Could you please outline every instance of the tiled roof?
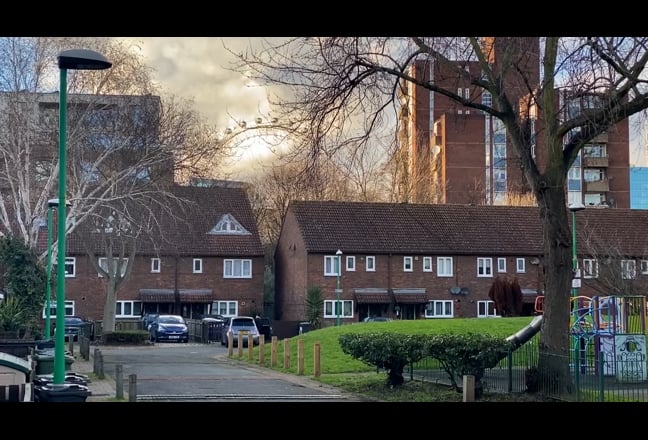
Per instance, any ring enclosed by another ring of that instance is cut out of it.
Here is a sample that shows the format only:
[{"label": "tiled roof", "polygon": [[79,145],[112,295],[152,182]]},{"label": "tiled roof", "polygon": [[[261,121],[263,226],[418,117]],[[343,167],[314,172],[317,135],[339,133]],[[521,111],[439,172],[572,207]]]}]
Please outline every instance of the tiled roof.
[{"label": "tiled roof", "polygon": [[[544,253],[542,228],[539,208],[522,206],[497,206],[473,205],[384,203],[321,201],[293,201],[289,207],[296,219],[302,234],[307,251],[311,253],[335,253],[339,248],[344,254],[363,253],[380,253],[450,255],[540,255]],[[576,213],[579,254],[586,253],[589,246],[596,241],[609,243],[612,239],[625,255],[634,256],[648,255],[648,211],[613,208],[589,208]]]},{"label": "tiled roof", "polygon": [[[255,218],[248,198],[244,188],[215,186],[209,187],[175,186],[171,192],[184,201],[181,205],[176,205],[174,212],[178,219],[166,213],[156,216],[162,227],[164,240],[156,239],[156,246],[160,247],[160,254],[198,257],[205,256],[263,256],[264,252],[259,235]],[[251,234],[247,235],[227,234],[208,234],[222,216],[229,213]],[[69,236],[67,247],[69,253],[85,253],[81,240],[82,228]],[[154,253],[153,241],[144,238],[138,241],[138,254]],[[98,251],[99,242],[94,248]]]}]

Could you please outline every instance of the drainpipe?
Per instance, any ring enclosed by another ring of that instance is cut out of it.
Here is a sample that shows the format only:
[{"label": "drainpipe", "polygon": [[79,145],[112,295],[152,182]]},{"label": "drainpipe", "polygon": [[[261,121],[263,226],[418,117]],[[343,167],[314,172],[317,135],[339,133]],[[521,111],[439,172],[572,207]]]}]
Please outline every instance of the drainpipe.
[{"label": "drainpipe", "polygon": [[180,305],[180,298],[178,286],[178,275],[179,257],[175,256],[174,280],[174,314],[181,314]]}]

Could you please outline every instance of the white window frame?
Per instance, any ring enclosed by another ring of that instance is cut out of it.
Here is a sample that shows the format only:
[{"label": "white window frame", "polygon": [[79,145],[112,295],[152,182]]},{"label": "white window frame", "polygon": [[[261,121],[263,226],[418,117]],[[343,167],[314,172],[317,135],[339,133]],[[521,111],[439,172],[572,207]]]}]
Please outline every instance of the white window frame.
[{"label": "white window frame", "polygon": [[[99,257],[98,260],[98,265],[107,272],[107,257]],[[122,258],[121,270],[121,274],[122,278],[125,274],[128,263],[128,258]],[[99,271],[98,276],[103,279],[103,274]],[[117,257],[112,257],[115,258]]]},{"label": "white window frame", "polygon": [[453,257],[443,257],[439,256],[441,257],[437,257],[437,277],[453,277]]},{"label": "white window frame", "polygon": [[623,279],[636,279],[636,261],[629,259],[621,260],[621,275]]},{"label": "white window frame", "polygon": [[161,259],[156,257],[152,258],[151,259],[151,273],[160,273],[161,271]]},{"label": "white window frame", "polygon": [[329,255],[324,257],[324,276],[338,276],[338,272],[337,267],[341,259],[341,257],[337,255]]},{"label": "white window frame", "polygon": [[526,271],[526,262],[525,258],[517,258],[516,261],[516,272],[519,273],[525,273]]},{"label": "white window frame", "polygon": [[433,270],[432,257],[426,256],[428,257],[423,257],[422,268],[423,272],[432,272]]},{"label": "white window frame", "polygon": [[598,278],[598,259],[582,259],[583,274],[583,278],[587,278],[589,279],[594,278]]},{"label": "white window frame", "polygon": [[375,256],[366,256],[365,259],[365,268],[366,272],[376,272]]},{"label": "white window frame", "polygon": [[454,301],[450,300],[433,300],[429,301],[425,308],[425,318],[454,318]]},{"label": "white window frame", "polygon": [[[252,278],[252,259],[225,259],[223,262],[223,278]],[[240,266],[240,275],[236,275],[237,270],[237,266]]]},{"label": "white window frame", "polygon": [[[74,278],[76,275],[76,258],[74,257],[67,257],[66,256],[64,265],[65,271],[65,278]],[[71,270],[67,270],[70,266]]]},{"label": "white window frame", "polygon": [[219,314],[225,317],[230,317],[238,315],[238,301],[230,300],[220,300],[212,302],[211,309],[211,314]]},{"label": "white window frame", "polygon": [[484,318],[501,317],[497,313],[495,306],[495,302],[491,300],[481,300],[477,302],[477,318]]},{"label": "white window frame", "polygon": [[194,258],[192,261],[192,273],[196,274],[204,272],[203,271],[203,263],[202,258]]},{"label": "white window frame", "polygon": [[346,270],[349,271],[355,271],[356,269],[356,260],[355,256],[346,256]]},{"label": "white window frame", "polygon": [[477,257],[477,277],[493,277],[493,265],[492,258],[488,257]]},{"label": "white window frame", "polygon": [[[65,300],[65,312],[64,316],[75,316],[75,300]],[[56,312],[57,304],[56,300],[50,300],[50,318],[56,318]],[[46,319],[47,304],[45,304],[42,310],[42,317]]]},{"label": "white window frame", "polygon": [[[340,318],[354,318],[354,308],[352,300],[340,300],[341,305],[341,309]],[[338,300],[324,300],[324,318],[337,318],[337,314],[335,308],[335,304]]]},{"label": "white window frame", "polygon": [[641,274],[644,275],[648,275],[648,260],[641,260],[640,262],[640,266]]},{"label": "white window frame", "polygon": [[[138,300],[116,300],[115,318],[125,318],[140,317],[142,310],[143,306],[143,302]],[[128,314],[124,313],[124,308],[130,308],[130,313]]]},{"label": "white window frame", "polygon": [[413,257],[411,256],[404,256],[403,259],[403,271],[406,272],[412,272],[413,270]]},{"label": "white window frame", "polygon": [[497,269],[498,273],[505,273],[506,271],[506,258],[501,258],[501,257],[497,259]]}]

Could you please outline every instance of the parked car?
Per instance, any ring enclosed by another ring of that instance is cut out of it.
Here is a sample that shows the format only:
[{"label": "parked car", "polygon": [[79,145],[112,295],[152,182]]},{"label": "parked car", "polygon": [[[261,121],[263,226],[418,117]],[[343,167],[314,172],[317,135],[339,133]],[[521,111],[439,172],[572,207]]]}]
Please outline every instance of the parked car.
[{"label": "parked car", "polygon": [[382,316],[374,316],[372,317],[368,317],[364,318],[364,322],[385,322],[392,321],[392,319],[388,317]]},{"label": "parked car", "polygon": [[151,324],[149,328],[150,339],[152,342],[165,341],[175,341],[187,343],[189,338],[188,328],[183,317],[179,315],[159,315]]},{"label": "parked car", "polygon": [[228,319],[222,328],[221,337],[221,345],[227,345],[229,348],[228,341],[228,335],[231,333],[233,337],[233,346],[238,347],[238,335],[241,333],[244,347],[248,345],[248,335],[252,334],[254,346],[259,344],[259,332],[253,317],[249,316],[236,316]]},{"label": "parked car", "polygon": [[[73,341],[78,341],[79,335],[83,334],[87,336],[92,339],[91,328],[92,330],[92,323],[78,316],[65,316],[64,319],[64,324],[65,340],[70,340],[71,337]],[[56,328],[54,328],[54,334],[56,334]]]},{"label": "parked car", "polygon": [[260,334],[260,335],[264,335],[264,342],[270,342],[272,337],[273,331],[271,321],[268,317],[255,317],[255,323]]}]

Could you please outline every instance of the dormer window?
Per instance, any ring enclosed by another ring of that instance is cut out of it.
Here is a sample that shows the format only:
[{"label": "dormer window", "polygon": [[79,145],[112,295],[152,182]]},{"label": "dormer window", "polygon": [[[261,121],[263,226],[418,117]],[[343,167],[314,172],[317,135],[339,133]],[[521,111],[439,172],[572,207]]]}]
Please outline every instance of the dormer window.
[{"label": "dormer window", "polygon": [[247,235],[251,234],[230,214],[224,214],[218,222],[209,232],[209,234],[224,234]]}]

